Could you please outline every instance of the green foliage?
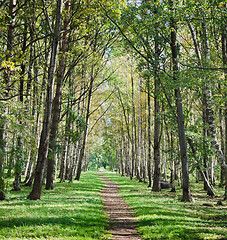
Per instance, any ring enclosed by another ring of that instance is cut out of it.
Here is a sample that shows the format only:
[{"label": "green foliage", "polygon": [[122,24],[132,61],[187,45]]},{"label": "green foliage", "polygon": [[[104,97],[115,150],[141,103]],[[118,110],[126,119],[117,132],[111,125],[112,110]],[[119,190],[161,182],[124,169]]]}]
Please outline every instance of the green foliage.
[{"label": "green foliage", "polygon": [[107,169],[107,168],[111,169],[111,163],[112,165],[113,163],[113,168],[116,168],[116,154],[115,147],[112,140],[110,136],[107,136],[107,133],[104,133],[102,137],[102,141],[101,142],[99,141],[97,145],[94,146],[90,155],[89,160],[88,170],[93,170],[101,168]]},{"label": "green foliage", "polygon": [[86,123],[84,118],[75,112],[73,108],[69,107],[67,108],[68,114],[67,122],[69,126],[73,125],[72,128],[68,127],[66,129],[65,136],[66,136],[74,143],[76,143],[81,137],[83,132],[85,132],[86,128],[87,128]]}]

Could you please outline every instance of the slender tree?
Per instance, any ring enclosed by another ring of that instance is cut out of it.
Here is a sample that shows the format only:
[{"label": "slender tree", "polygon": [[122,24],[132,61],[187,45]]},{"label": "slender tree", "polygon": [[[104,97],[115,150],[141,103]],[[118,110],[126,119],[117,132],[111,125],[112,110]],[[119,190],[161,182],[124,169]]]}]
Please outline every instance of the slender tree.
[{"label": "slender tree", "polygon": [[[185,133],[183,110],[182,103],[181,90],[178,86],[175,90],[175,95],[176,103],[177,115],[178,129],[180,148],[181,156],[182,172],[183,182],[182,189],[183,187],[183,192],[182,201],[189,202],[193,201],[192,200],[190,189],[189,174],[187,155],[187,151]],[[179,82],[179,75],[178,70],[179,72],[178,61],[177,39],[177,29],[175,20],[173,15],[174,11],[173,12],[174,2],[171,0],[169,2],[170,6],[171,16],[170,22],[171,32],[171,50],[172,54],[173,72],[173,79],[176,84],[180,83]]]},{"label": "slender tree", "polygon": [[[16,4],[17,4],[16,0],[10,0],[9,3],[9,14],[8,21],[7,42],[7,47],[6,62],[11,60],[14,42],[15,34],[14,32],[16,15]],[[0,200],[4,200],[5,198],[5,190],[4,175],[4,171],[5,151],[5,130],[5,121],[4,116],[0,116]],[[6,68],[4,72],[4,80],[6,88],[5,93],[5,97],[9,97],[9,95],[11,87],[11,72],[9,68]],[[7,112],[7,108],[3,111]]]},{"label": "slender tree", "polygon": [[46,190],[52,189],[54,188],[53,184],[54,174],[55,154],[56,142],[57,133],[59,121],[59,117],[60,107],[62,95],[62,86],[65,70],[65,66],[66,62],[65,60],[65,56],[67,49],[67,36],[68,32],[67,30],[69,23],[69,17],[68,17],[70,10],[70,0],[65,1],[65,12],[67,13],[65,16],[63,29],[64,31],[61,43],[61,53],[59,61],[59,67],[57,77],[57,85],[54,100],[53,102],[52,117],[50,136],[50,144],[48,153],[47,168],[47,173]]},{"label": "slender tree", "polygon": [[55,25],[53,36],[51,51],[51,55],[48,72],[48,81],[47,88],[46,103],[43,120],[43,127],[41,135],[38,153],[38,157],[36,167],[35,174],[35,178],[32,190],[30,194],[28,195],[28,199],[33,200],[40,199],[43,180],[44,172],[45,167],[47,158],[49,143],[49,137],[51,118],[52,107],[53,93],[54,81],[56,65],[57,58],[58,52],[58,47],[60,38],[60,34],[62,17],[62,10],[63,0],[57,0],[57,5]]}]

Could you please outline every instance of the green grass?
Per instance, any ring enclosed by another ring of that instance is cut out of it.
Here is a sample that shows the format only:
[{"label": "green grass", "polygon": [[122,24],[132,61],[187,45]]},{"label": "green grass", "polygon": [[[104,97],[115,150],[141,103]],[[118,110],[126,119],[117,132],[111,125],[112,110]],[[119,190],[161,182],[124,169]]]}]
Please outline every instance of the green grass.
[{"label": "green grass", "polygon": [[[211,198],[207,197],[205,192],[197,189],[202,189],[202,185],[194,184],[191,186],[193,197],[196,203],[184,203],[178,200],[181,195],[182,190],[178,187],[176,193],[171,193],[169,189],[156,193],[147,188],[147,184],[139,183],[135,180],[130,181],[129,178],[110,173],[103,174],[110,179],[120,185],[120,194],[135,211],[137,218],[137,229],[144,239],[186,239],[194,240],[205,239],[218,239],[227,237],[227,204],[225,201],[224,206],[218,206],[216,203],[219,198]],[[219,189],[218,195],[222,194]],[[209,203],[209,206],[205,206],[206,203]]]},{"label": "green grass", "polygon": [[98,239],[107,239],[108,235],[106,231],[107,224],[107,218],[104,213],[102,199],[100,196],[100,190],[105,185],[100,178],[97,173],[92,172],[82,173],[81,181],[73,183],[55,183],[55,189],[50,191],[43,190],[41,200],[33,201],[27,200],[26,198],[31,189],[23,187],[20,192],[11,192],[6,201],[0,202],[0,239],[75,239],[81,240]]},{"label": "green grass", "polygon": [[[108,225],[108,221],[103,209],[103,203],[99,193],[104,184],[96,172],[83,173],[80,181],[73,183],[55,183],[55,189],[50,191],[43,190],[41,200],[37,201],[32,201],[25,199],[31,190],[31,188],[22,187],[21,192],[10,192],[6,201],[0,202],[0,239],[60,239],[74,239],[78,240],[101,239],[109,239],[110,235],[106,231]],[[191,187],[195,203],[182,203],[178,199],[182,191],[178,186],[176,193],[170,193],[170,190],[163,190],[158,193],[151,192],[144,183],[138,183],[137,181],[111,173],[103,173],[106,177],[120,185],[120,193],[123,197],[134,210],[137,217],[137,228],[144,239],[188,239],[192,240],[203,239],[219,239],[227,236],[227,204],[225,201],[223,206],[217,206],[217,201],[221,197],[211,198],[207,197],[205,192],[201,190],[203,185],[191,184]],[[216,191],[220,197],[223,193],[223,190],[217,189]],[[209,206],[203,205],[208,203]]]}]

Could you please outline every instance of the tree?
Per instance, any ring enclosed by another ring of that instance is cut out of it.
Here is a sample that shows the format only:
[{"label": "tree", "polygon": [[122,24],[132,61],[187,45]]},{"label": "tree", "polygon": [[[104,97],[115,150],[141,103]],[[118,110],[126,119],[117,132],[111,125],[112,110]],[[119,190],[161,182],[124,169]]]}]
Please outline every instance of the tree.
[{"label": "tree", "polygon": [[[13,48],[14,40],[14,29],[15,25],[16,9],[16,0],[10,0],[9,5],[8,29],[7,36],[7,50],[5,64],[6,67],[4,73],[4,83],[6,88],[5,91],[4,97],[9,97],[10,90],[11,86],[11,72],[10,65]],[[0,116],[0,200],[4,200],[5,198],[5,194],[4,173],[4,169],[5,149],[5,141],[4,136],[5,120],[3,116]],[[3,110],[7,112],[7,109]]]},{"label": "tree", "polygon": [[[183,192],[182,201],[189,202],[193,201],[192,200],[190,189],[189,174],[188,165],[187,154],[186,139],[185,134],[184,121],[182,103],[181,91],[179,87],[175,88],[175,95],[176,103],[177,115],[178,129],[180,148],[181,156],[182,168],[183,186],[182,184]],[[178,63],[178,59],[177,40],[176,30],[177,32],[176,24],[175,20],[173,16],[173,12],[174,2],[171,0],[169,2],[170,6],[170,10],[172,15],[170,20],[171,42],[172,61],[173,63],[173,79],[176,84],[177,84],[179,80],[178,77],[178,70],[179,72]]]},{"label": "tree", "polygon": [[[60,107],[62,95],[62,86],[65,70],[66,61],[65,60],[65,56],[67,49],[67,30],[69,22],[68,18],[67,14],[64,20],[64,25],[63,29],[64,31],[61,43],[61,53],[59,61],[59,67],[57,77],[57,85],[54,99],[53,103],[52,114],[52,118],[50,136],[50,143],[47,160],[47,173],[46,190],[53,189],[54,187],[53,185],[54,163],[56,144],[56,140],[59,121],[59,117]],[[65,1],[65,10],[68,15],[70,11],[70,0]]]},{"label": "tree", "polygon": [[51,56],[49,65],[48,74],[48,81],[47,88],[46,103],[43,120],[43,127],[41,135],[37,161],[35,173],[35,178],[32,190],[28,197],[31,200],[35,200],[40,199],[43,180],[44,171],[47,158],[49,143],[49,135],[51,119],[52,106],[53,92],[54,81],[57,57],[61,26],[62,14],[62,10],[63,0],[57,0],[57,5],[55,25],[53,36],[51,52]]}]

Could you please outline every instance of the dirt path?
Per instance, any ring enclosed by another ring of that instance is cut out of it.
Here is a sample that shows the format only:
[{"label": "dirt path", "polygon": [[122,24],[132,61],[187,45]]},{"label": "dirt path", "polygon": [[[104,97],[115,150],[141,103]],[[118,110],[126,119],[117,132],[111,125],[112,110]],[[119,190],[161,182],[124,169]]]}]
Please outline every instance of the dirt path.
[{"label": "dirt path", "polygon": [[113,182],[109,181],[108,179],[104,177],[100,174],[103,180],[107,185],[107,186],[102,189],[101,192],[101,196],[103,197],[104,205],[104,209],[107,214],[108,214],[110,221],[110,225],[109,227],[114,239],[117,240],[142,240],[135,228],[135,219],[133,215],[133,212],[127,204],[119,195],[119,186]]}]

